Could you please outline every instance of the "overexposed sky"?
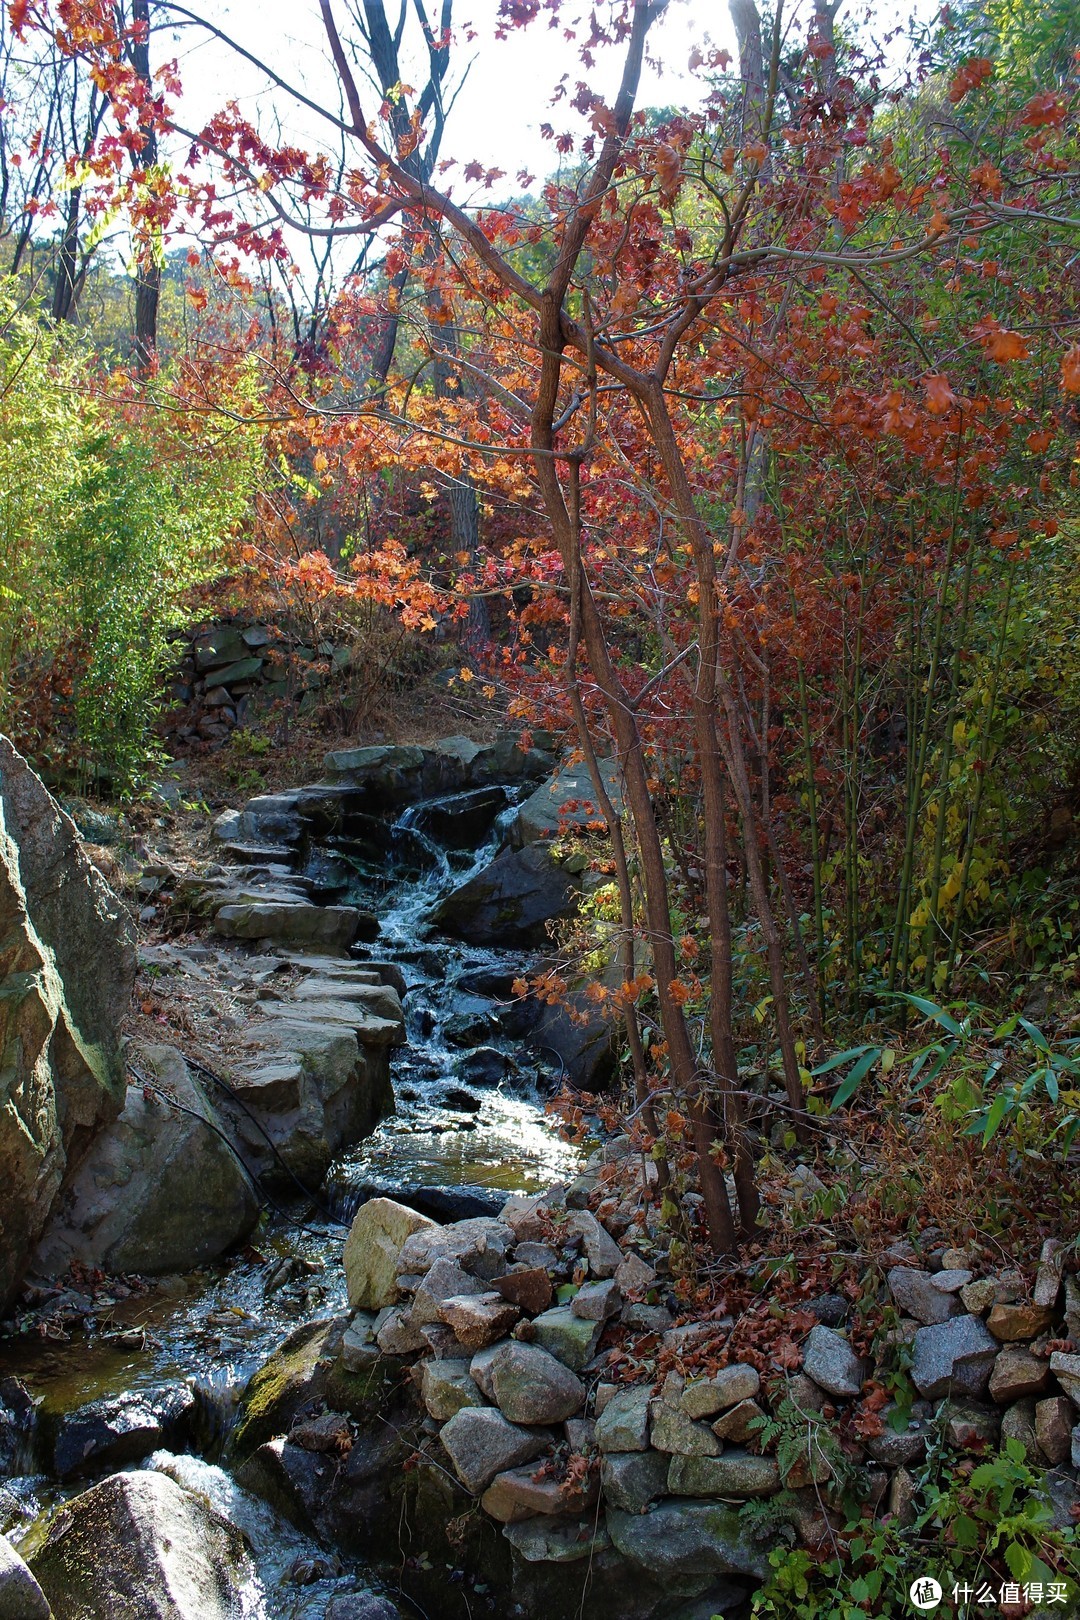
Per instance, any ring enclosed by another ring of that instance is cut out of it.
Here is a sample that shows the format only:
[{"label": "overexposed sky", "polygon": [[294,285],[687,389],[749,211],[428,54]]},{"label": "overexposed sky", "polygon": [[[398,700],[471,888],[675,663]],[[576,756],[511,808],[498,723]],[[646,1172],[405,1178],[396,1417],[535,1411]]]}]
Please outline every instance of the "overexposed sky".
[{"label": "overexposed sky", "polygon": [[[570,104],[582,80],[609,105],[616,93],[625,47],[598,48],[591,68],[582,64],[579,45],[551,26],[543,10],[535,23],[497,39],[499,0],[454,0],[454,39],[451,51],[451,86],[464,79],[448,116],[441,156],[458,164],[438,179],[460,205],[497,205],[529,188],[517,178],[522,170],[540,182],[557,171],[562,160],[553,141],[542,136],[541,125],[582,137],[589,124]],[[175,57],[185,89],[176,114],[181,126],[196,132],[231,100],[272,144],[288,143],[336,154],[341,133],[269,82],[260,67],[196,26],[171,27],[167,0],[159,0],[150,55],[154,68]],[[317,0],[176,0],[198,12],[316,104],[343,112]],[[691,51],[727,51],[736,66],[736,42],[726,0],[672,0],[651,31],[637,106],[699,107],[704,90],[701,76],[689,70]],[[926,19],[938,9],[941,0],[852,0],[848,8],[860,37],[883,39],[891,78],[905,55],[898,41],[887,38],[912,11]],[[415,0],[404,0],[410,11],[404,40],[412,42],[415,74],[406,48],[401,54],[406,80],[421,88],[426,79],[426,54],[413,11]],[[561,23],[587,22],[593,6],[605,16],[605,0],[563,0]],[[786,0],[785,27],[804,34],[813,12],[813,0]],[[505,173],[488,188],[464,175],[470,161]],[[355,67],[367,117],[375,116],[381,96],[364,81],[360,64]],[[344,0],[332,0],[343,41],[356,37]],[[355,255],[355,238],[332,254],[338,268]],[[293,241],[302,268],[310,262],[310,248]],[[565,77],[566,97],[553,104],[553,92]],[[403,0],[385,0],[393,21]],[[429,17],[438,14],[439,0],[425,0]]]},{"label": "overexposed sky", "polygon": [[[583,127],[566,100],[553,108],[550,97],[561,76],[567,73],[570,95],[584,76],[601,95],[614,96],[623,52],[598,52],[595,69],[586,75],[574,47],[543,18],[501,41],[496,40],[497,0],[456,0],[452,75],[455,82],[468,65],[468,73],[447,125],[442,155],[504,169],[512,182],[521,168],[543,176],[557,167],[557,153],[537,132],[546,121],[558,132]],[[287,120],[283,133],[309,144],[320,127],[315,115],[291,111],[280,91],[268,92],[264,77],[217,41],[207,41],[190,28],[174,33],[162,25],[153,45],[155,63],[176,53],[185,89],[182,105],[189,127],[196,127],[228,99],[236,99],[245,113],[261,124],[278,115]],[[317,0],[212,0],[203,10],[217,25],[315,100],[327,96],[336,110],[336,97]],[[692,47],[709,44],[735,52],[734,36],[725,0],[670,0],[669,9],[652,31],[649,50],[659,60],[646,66],[638,105],[691,103],[701,90],[686,72]],[[334,8],[343,37],[349,24],[340,0]],[[589,10],[585,3],[565,5],[567,18]],[[415,42],[419,37],[412,18],[405,37]],[[427,0],[429,14],[437,12],[437,0]],[[393,18],[400,0],[387,0]],[[372,93],[367,100],[373,111],[378,102]],[[423,83],[421,63],[415,81]],[[470,43],[467,27],[477,35]]]}]

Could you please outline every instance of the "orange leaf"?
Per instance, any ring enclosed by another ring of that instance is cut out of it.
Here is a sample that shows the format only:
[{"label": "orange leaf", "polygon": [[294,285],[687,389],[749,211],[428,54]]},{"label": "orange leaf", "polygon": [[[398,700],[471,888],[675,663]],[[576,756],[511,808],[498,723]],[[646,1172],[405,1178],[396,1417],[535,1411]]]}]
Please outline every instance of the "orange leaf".
[{"label": "orange leaf", "polygon": [[1075,394],[1080,393],[1080,343],[1075,343],[1067,350],[1062,360],[1062,387],[1066,392]]},{"label": "orange leaf", "polygon": [[997,363],[1006,363],[1029,358],[1029,351],[1023,337],[1017,332],[1001,329],[990,334],[986,340],[986,353],[991,360]]},{"label": "orange leaf", "polygon": [[943,414],[956,404],[956,397],[945,374],[935,374],[923,378],[923,386],[926,394],[927,408],[932,414]]}]

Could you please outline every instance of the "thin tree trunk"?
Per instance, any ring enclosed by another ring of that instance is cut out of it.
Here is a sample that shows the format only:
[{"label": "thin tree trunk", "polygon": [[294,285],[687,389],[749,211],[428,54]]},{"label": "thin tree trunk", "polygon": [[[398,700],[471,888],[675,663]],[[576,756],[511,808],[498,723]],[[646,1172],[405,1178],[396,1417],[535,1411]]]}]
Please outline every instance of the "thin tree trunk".
[{"label": "thin tree trunk", "polygon": [[[135,333],[135,358],[140,375],[146,376],[156,364],[161,274],[156,242],[149,240],[136,244]],[[136,30],[132,46],[132,63],[149,96],[152,84],[149,63],[150,17],[149,0],[133,0],[133,20]],[[137,167],[148,171],[156,165],[158,153],[156,132],[150,120],[139,126],[144,139],[142,150],[134,156]]]},{"label": "thin tree trunk", "polygon": [[81,188],[76,187],[69,193],[62,236],[57,256],[51,311],[53,322],[73,321],[76,312],[78,291],[81,281],[77,271],[79,222],[81,203]]}]

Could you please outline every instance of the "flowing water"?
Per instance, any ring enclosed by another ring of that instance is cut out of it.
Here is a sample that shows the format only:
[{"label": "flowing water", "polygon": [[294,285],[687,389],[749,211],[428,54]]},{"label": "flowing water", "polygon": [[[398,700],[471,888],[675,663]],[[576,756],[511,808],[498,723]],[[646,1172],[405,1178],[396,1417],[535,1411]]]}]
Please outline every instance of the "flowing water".
[{"label": "flowing water", "polygon": [[[312,853],[306,870],[334,903],[353,903],[378,913],[381,937],[362,954],[397,966],[404,977],[408,1043],[393,1055],[396,1112],[332,1166],[316,1207],[300,1205],[274,1217],[241,1254],[220,1265],[157,1283],[97,1310],[89,1334],[0,1339],[0,1378],[17,1375],[39,1402],[37,1434],[46,1438],[60,1417],[91,1400],[128,1391],[154,1393],[181,1382],[195,1389],[199,1407],[197,1456],[156,1453],[147,1463],[202,1491],[245,1531],[252,1545],[254,1572],[244,1595],[244,1620],[314,1620],[323,1613],[329,1593],[364,1577],[354,1564],[328,1570],[325,1555],[265,1505],[239,1489],[216,1462],[245,1382],[288,1333],[304,1322],[346,1310],[341,1254],[348,1218],[370,1194],[454,1189],[493,1209],[508,1192],[537,1189],[575,1173],[577,1151],[560,1141],[542,1106],[556,1075],[516,1034],[513,981],[529,968],[523,953],[451,942],[436,935],[426,920],[441,897],[490,861],[503,841],[516,794],[507,789],[502,810],[477,848],[453,849],[456,795],[411,806],[373,846],[371,838],[330,841]],[[32,1447],[25,1445],[0,1478],[0,1528],[19,1542],[43,1511],[71,1492],[32,1468]]]}]

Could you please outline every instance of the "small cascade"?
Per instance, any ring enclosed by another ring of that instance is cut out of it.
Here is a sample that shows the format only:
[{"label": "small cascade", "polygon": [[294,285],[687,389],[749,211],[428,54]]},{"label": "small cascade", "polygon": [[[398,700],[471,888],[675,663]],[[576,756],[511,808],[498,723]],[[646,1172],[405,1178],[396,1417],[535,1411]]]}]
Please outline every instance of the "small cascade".
[{"label": "small cascade", "polygon": [[496,1211],[509,1193],[537,1189],[575,1174],[578,1152],[560,1140],[542,1106],[556,1076],[515,1032],[513,982],[530,966],[519,952],[440,939],[428,919],[444,895],[489,864],[504,845],[523,790],[517,785],[428,798],[391,817],[356,816],[307,852],[300,880],[317,904],[354,905],[378,919],[378,937],[352,951],[355,960],[391,965],[403,981],[408,1042],[391,1056],[396,1111],[333,1164],[316,1202],[280,1205],[239,1254],[116,1303],[107,1331],[66,1341],[0,1340],[0,1531],[21,1540],[39,1513],[87,1486],[86,1478],[60,1483],[34,1474],[39,1408],[51,1423],[94,1402],[185,1386],[195,1398],[182,1436],[136,1465],[157,1469],[206,1497],[246,1533],[253,1553],[253,1574],[243,1593],[242,1620],[322,1620],[332,1594],[368,1590],[362,1570],[342,1564],[242,1490],[220,1466],[247,1381],[289,1334],[309,1322],[342,1316],[348,1310],[341,1257],[347,1226],[364,1200],[380,1192],[399,1197],[440,1221]]}]

